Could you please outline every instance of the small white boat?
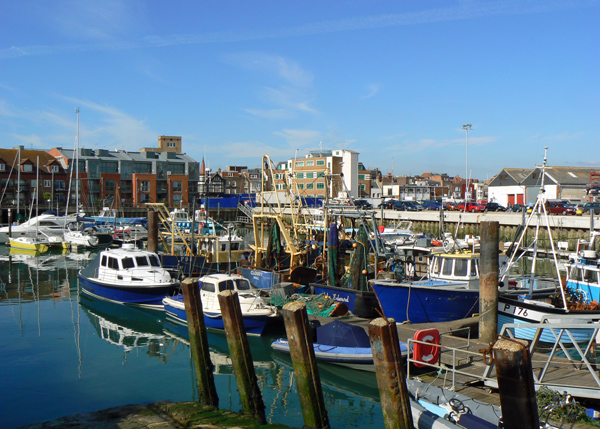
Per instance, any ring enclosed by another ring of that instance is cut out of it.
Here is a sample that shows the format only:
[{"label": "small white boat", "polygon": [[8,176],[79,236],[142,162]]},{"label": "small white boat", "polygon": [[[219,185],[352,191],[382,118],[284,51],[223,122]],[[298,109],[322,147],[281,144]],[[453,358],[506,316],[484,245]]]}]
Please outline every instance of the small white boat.
[{"label": "small white boat", "polygon": [[137,249],[131,244],[125,244],[121,249],[107,249],[100,252],[90,264],[79,272],[80,283],[84,292],[99,298],[120,303],[141,305],[151,307],[162,307],[162,298],[174,294],[179,284],[177,280],[172,278],[168,270],[162,267],[157,253]]},{"label": "small white boat", "polygon": [[[43,214],[33,217],[27,221],[19,225],[13,224],[10,228],[11,237],[15,238],[22,237],[36,237],[39,235],[46,237],[62,237],[65,227],[77,221],[76,216],[58,216],[54,214]],[[0,243],[7,243],[9,240],[9,226],[0,227]]]},{"label": "small white boat", "polygon": [[[266,304],[260,296],[260,291],[252,287],[249,281],[240,275],[234,274],[213,274],[199,278],[199,285],[204,316],[206,327],[224,330],[222,315],[218,298],[219,293],[226,290],[237,291],[246,332],[250,334],[261,335],[268,322],[276,315],[276,309]],[[174,296],[166,297],[162,300],[166,314],[181,323],[188,323],[182,293]]]}]

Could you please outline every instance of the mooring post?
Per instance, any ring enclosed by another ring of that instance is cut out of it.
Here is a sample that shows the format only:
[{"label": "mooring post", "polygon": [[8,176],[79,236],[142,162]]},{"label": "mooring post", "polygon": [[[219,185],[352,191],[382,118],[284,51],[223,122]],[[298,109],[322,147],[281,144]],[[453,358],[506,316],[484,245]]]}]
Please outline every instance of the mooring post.
[{"label": "mooring post", "polygon": [[198,391],[199,402],[204,405],[211,405],[217,407],[219,401],[214,380],[213,371],[213,365],[210,359],[209,347],[199,289],[198,280],[187,278],[182,281],[182,288],[190,342],[190,346]]},{"label": "mooring post", "polygon": [[158,252],[158,212],[149,210],[147,214],[148,218],[148,251],[153,252]]},{"label": "mooring post", "polygon": [[319,373],[312,343],[312,335],[309,335],[310,329],[305,303],[291,302],[282,310],[294,371],[297,387],[299,393],[305,427],[323,429],[330,427],[323,397]]},{"label": "mooring post", "polygon": [[230,355],[232,360],[232,364],[239,391],[243,412],[253,416],[259,420],[262,424],[266,424],[265,407],[260,389],[258,385],[251,352],[246,333],[238,296],[238,292],[227,290],[219,293],[218,298],[223,320]]},{"label": "mooring post", "polygon": [[508,339],[500,338],[493,347],[493,351],[498,382],[504,429],[539,429],[539,418],[533,377],[531,360],[527,341],[520,339]]},{"label": "mooring post", "polygon": [[498,286],[499,264],[499,222],[495,221],[482,221],[481,226],[480,257],[480,266],[479,311],[480,315],[479,324],[479,340],[486,343],[490,343],[494,342],[497,333],[498,315]]},{"label": "mooring post", "polygon": [[376,318],[369,323],[369,334],[378,384],[385,427],[389,429],[410,429],[414,428],[410,401],[404,371],[396,323],[394,319]]}]

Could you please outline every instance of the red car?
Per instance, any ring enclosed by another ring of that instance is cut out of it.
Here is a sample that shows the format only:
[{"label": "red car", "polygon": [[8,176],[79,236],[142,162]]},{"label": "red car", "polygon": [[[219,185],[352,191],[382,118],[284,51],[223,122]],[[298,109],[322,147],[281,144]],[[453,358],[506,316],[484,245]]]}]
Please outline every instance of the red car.
[{"label": "red car", "polygon": [[[466,211],[471,212],[481,212],[485,211],[485,205],[474,202],[468,202],[467,204]],[[465,211],[465,203],[463,202],[458,205],[458,211]]]}]

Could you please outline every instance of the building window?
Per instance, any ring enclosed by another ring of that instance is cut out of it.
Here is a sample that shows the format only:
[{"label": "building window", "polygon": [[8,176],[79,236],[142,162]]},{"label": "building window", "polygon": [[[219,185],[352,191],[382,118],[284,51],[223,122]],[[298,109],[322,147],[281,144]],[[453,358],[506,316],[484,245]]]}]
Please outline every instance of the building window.
[{"label": "building window", "polygon": [[50,171],[53,172],[58,172],[59,170],[59,166],[57,165],[53,165],[50,167]]},{"label": "building window", "polygon": [[314,184],[310,183],[306,184],[306,189],[314,189]]},{"label": "building window", "polygon": [[167,145],[167,147],[171,148],[175,148],[176,147],[176,143],[172,142],[168,142]]},{"label": "building window", "polygon": [[304,161],[298,161],[300,162],[296,162],[296,167],[304,167]]},{"label": "building window", "polygon": [[23,167],[23,171],[26,172],[32,172],[32,165],[30,164],[24,164]]},{"label": "building window", "polygon": [[143,192],[150,192],[150,182],[148,181],[141,181],[140,191]]},{"label": "building window", "polygon": [[317,160],[316,163],[317,166],[324,166],[325,164],[325,160]]},{"label": "building window", "polygon": [[306,173],[306,177],[307,179],[311,179],[314,178],[314,173],[312,172],[308,172],[310,173]]},{"label": "building window", "polygon": [[178,193],[173,195],[173,204],[175,205],[179,205],[181,203],[182,199],[182,194]]},{"label": "building window", "polygon": [[314,161],[312,160],[310,161],[306,161],[306,165],[307,167],[310,166],[314,166]]},{"label": "building window", "polygon": [[325,184],[322,182],[318,182],[317,185],[317,189],[323,189],[325,188]]},{"label": "building window", "polygon": [[106,180],[105,183],[105,190],[109,192],[114,192],[115,190],[115,180]]},{"label": "building window", "polygon": [[364,191],[366,190],[366,186],[364,184],[360,184],[359,186],[359,190]]},{"label": "building window", "polygon": [[5,171],[6,165],[2,163],[0,163],[0,171]]},{"label": "building window", "polygon": [[318,172],[317,174],[317,178],[323,178],[324,176],[324,172]]},{"label": "building window", "polygon": [[360,175],[358,176],[358,180],[365,180],[365,175],[363,174],[364,175]]},{"label": "building window", "polygon": [[55,189],[58,190],[65,190],[65,181],[61,180],[57,180],[55,183]]},{"label": "building window", "polygon": [[303,179],[304,177],[304,173],[297,173],[297,178],[299,179]]},{"label": "building window", "polygon": [[304,184],[300,183],[299,185],[298,183],[298,189],[304,189]]},{"label": "building window", "polygon": [[173,181],[173,192],[182,192],[182,181]]},{"label": "building window", "polygon": [[51,188],[52,184],[51,180],[44,180],[43,185],[46,188]]}]

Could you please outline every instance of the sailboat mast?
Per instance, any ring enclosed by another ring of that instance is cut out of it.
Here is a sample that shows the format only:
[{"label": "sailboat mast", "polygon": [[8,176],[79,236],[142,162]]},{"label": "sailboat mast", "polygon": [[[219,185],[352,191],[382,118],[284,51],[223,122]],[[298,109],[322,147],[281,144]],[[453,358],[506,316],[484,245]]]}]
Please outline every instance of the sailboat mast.
[{"label": "sailboat mast", "polygon": [[20,179],[21,163],[21,146],[18,146],[18,158],[17,179],[17,216],[16,214],[17,220],[17,224],[21,223],[20,222],[19,214],[20,212],[20,187],[21,183]]},{"label": "sailboat mast", "polygon": [[76,108],[77,118],[77,127],[76,150],[75,158],[76,178],[76,208],[75,212],[77,217],[79,213],[79,167],[78,163],[79,151],[79,112],[80,112],[79,108]]},{"label": "sailboat mast", "polygon": [[37,219],[38,215],[39,197],[39,156],[37,156],[36,161],[36,188],[35,192],[36,200],[36,239],[39,235],[39,219]]}]

